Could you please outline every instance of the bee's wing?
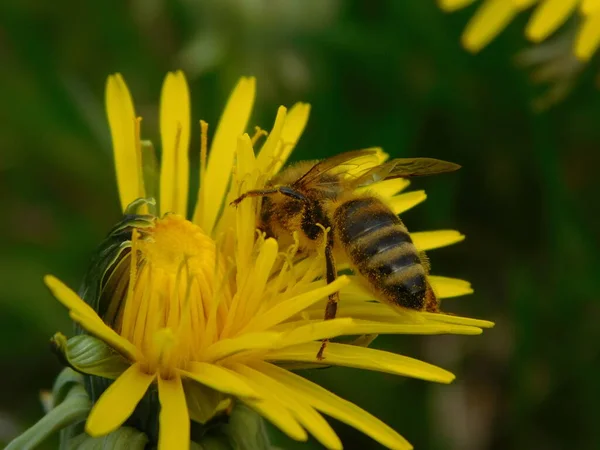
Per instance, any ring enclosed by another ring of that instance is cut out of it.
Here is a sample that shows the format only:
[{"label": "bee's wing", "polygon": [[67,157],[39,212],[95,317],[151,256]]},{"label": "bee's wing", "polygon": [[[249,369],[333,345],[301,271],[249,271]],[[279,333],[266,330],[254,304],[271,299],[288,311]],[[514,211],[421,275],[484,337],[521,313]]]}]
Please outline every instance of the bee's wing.
[{"label": "bee's wing", "polygon": [[461,166],[457,164],[441,160],[430,158],[400,158],[391,160],[380,165],[366,170],[348,182],[354,188],[366,186],[379,181],[396,178],[406,178],[439,174],[458,170]]},{"label": "bee's wing", "polygon": [[367,164],[367,168],[362,173],[380,163],[382,154],[381,149],[373,148],[371,149],[366,149],[346,152],[326,159],[318,162],[300,178],[294,182],[294,186],[298,187],[300,186],[305,187],[324,184],[328,184],[327,175],[335,176],[354,172],[358,172],[359,176],[361,175],[360,167]]}]

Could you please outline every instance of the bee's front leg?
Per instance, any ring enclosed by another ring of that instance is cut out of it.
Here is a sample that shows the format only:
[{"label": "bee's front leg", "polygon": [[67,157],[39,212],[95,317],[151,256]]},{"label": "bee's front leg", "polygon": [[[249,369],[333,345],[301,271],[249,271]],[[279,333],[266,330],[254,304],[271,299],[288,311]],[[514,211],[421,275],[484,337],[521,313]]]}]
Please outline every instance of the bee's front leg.
[{"label": "bee's front leg", "polygon": [[276,194],[281,194],[288,197],[308,203],[308,199],[303,195],[299,192],[292,188],[288,186],[277,186],[279,187],[261,189],[257,190],[251,190],[246,192],[231,202],[230,205],[236,207],[242,201],[246,198],[257,197],[264,197]]},{"label": "bee's front leg", "polygon": [[[325,249],[326,271],[326,278],[328,285],[337,279],[337,273],[334,256],[333,255],[333,239],[329,238]],[[325,311],[324,320],[332,319],[336,317],[339,298],[339,292],[337,291],[329,295]],[[316,356],[318,360],[324,360],[324,353],[328,340],[323,338],[321,346]]]}]

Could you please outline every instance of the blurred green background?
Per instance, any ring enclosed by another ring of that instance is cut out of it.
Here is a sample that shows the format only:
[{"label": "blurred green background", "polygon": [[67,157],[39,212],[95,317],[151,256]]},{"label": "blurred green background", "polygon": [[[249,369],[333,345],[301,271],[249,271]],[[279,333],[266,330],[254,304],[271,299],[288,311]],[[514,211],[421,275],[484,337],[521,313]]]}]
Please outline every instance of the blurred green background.
[{"label": "blurred green background", "polygon": [[[468,236],[463,244],[430,253],[434,273],[468,279],[474,284],[475,295],[445,301],[445,310],[496,321],[496,327],[477,337],[456,336],[379,338],[374,344],[441,365],[457,374],[456,383],[446,386],[347,369],[316,370],[308,375],[384,420],[420,449],[461,450],[498,449],[600,449],[600,305],[598,168],[600,164],[600,95],[594,83],[595,62],[585,67],[565,100],[541,113],[531,105],[546,89],[533,84],[526,69],[515,67],[514,56],[528,45],[522,37],[525,14],[479,55],[469,55],[459,46],[460,33],[474,8],[445,16],[432,0],[376,1],[306,0],[106,0],[102,2],[4,0],[0,5],[0,196],[3,205],[0,231],[0,445],[40,418],[39,390],[50,388],[60,366],[49,350],[48,339],[56,330],[71,331],[66,312],[44,289],[41,278],[52,272],[74,287],[80,283],[93,250],[119,216],[109,134],[104,112],[104,84],[108,73],[121,72],[132,90],[146,137],[157,140],[157,106],[162,81],[167,71],[182,68],[191,83],[194,119],[207,119],[213,128],[229,91],[241,74],[258,76],[258,99],[252,122],[268,130],[278,105],[308,100],[313,106],[308,127],[295,154],[296,159],[322,157],[347,150],[379,145],[394,156],[431,156],[463,164],[458,174],[414,181],[413,187],[428,190],[428,201],[402,216],[410,230],[457,228]],[[380,448],[376,443],[349,427],[334,423],[348,449]],[[319,448],[315,443],[300,445],[277,438],[281,448]]]}]

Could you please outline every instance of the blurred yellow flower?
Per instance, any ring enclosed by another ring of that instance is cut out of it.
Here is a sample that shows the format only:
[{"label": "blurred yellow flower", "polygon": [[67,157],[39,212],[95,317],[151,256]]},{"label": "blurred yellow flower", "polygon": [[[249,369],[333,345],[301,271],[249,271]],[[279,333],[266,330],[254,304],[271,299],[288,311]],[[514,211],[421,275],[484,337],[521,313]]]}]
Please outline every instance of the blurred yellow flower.
[{"label": "blurred yellow flower", "polygon": [[[483,0],[483,4],[479,8],[467,26],[462,36],[463,44],[468,50],[475,52],[479,51],[498,35],[513,19],[519,13],[531,7],[534,9],[525,31],[527,38],[536,43],[544,40],[561,26],[573,15],[577,15],[579,20],[577,35],[574,45],[574,53],[580,60],[588,60],[594,53],[600,44],[600,0]],[[471,4],[475,0],[438,0],[440,7],[447,11],[457,10]]]},{"label": "blurred yellow flower", "polygon": [[[299,103],[288,111],[280,106],[273,128],[256,156],[253,147],[262,133],[252,138],[244,133],[254,101],[255,79],[243,78],[231,94],[208,153],[206,124],[201,122],[200,187],[191,220],[186,219],[189,179],[190,102],[187,84],[181,71],[168,74],[163,87],[160,112],[162,159],[158,181],[144,172],[152,147],[142,145],[140,128],[127,87],[119,74],[108,78],[107,109],[112,136],[121,204],[126,213],[138,218],[103,278],[102,297],[108,305],[102,317],[67,286],[50,275],[45,281],[57,299],[69,309],[72,319],[126,358],[129,365],[97,400],[85,425],[91,436],[105,435],[123,424],[149,389],[157,388],[160,405],[159,450],[189,448],[190,420],[204,421],[227,406],[232,397],[251,407],[295,440],[306,440],[309,432],[327,448],[343,448],[339,438],[319,413],[324,413],[352,426],[389,448],[408,449],[411,445],[392,429],[362,409],[284,368],[285,364],[322,364],[354,367],[448,383],[455,377],[451,373],[423,362],[388,352],[342,343],[329,343],[325,363],[316,357],[322,339],[365,334],[479,334],[490,322],[449,315],[407,311],[402,314],[374,301],[351,276],[342,276],[329,285],[322,278],[322,258],[293,259],[298,248],[280,249],[277,241],[255,234],[256,202],[247,201],[235,208],[225,206],[242,191],[259,187],[284,165],[307,123],[309,106]],[[404,180],[390,180],[371,186],[398,214],[425,199],[423,191],[395,195],[409,183]],[[458,242],[465,237],[455,231],[412,233],[416,247],[424,251]],[[468,282],[444,277],[430,277],[438,298],[462,295],[472,292]],[[326,297],[336,291],[342,291],[339,318],[327,321],[322,320]],[[148,205],[138,201],[150,192],[158,192],[158,214],[149,214]],[[196,385],[225,394],[226,402],[210,403]],[[190,402],[202,405],[203,417],[198,417]]]}]

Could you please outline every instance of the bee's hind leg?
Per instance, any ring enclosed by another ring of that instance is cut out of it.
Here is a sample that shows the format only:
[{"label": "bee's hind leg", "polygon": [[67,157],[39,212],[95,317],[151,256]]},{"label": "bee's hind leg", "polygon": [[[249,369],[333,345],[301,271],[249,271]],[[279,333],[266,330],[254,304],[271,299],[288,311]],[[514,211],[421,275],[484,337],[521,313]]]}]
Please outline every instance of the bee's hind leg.
[{"label": "bee's hind leg", "polygon": [[[337,273],[334,256],[333,255],[333,240],[328,238],[328,242],[325,248],[326,270],[326,280],[329,285],[337,279]],[[332,319],[336,317],[339,298],[339,293],[337,291],[329,295],[325,311],[324,320]],[[324,352],[327,345],[328,339],[323,339],[321,346],[316,356],[318,360],[324,360]]]}]

